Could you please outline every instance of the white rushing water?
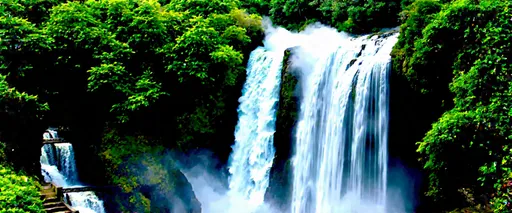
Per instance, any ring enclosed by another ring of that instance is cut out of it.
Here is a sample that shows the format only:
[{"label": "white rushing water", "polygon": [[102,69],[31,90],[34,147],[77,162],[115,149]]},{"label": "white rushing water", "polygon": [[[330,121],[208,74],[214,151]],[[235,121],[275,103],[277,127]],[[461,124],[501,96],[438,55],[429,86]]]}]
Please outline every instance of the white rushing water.
[{"label": "white rushing water", "polygon": [[284,50],[293,47],[290,66],[299,79],[300,91],[300,109],[298,121],[295,131],[295,152],[293,160],[293,187],[291,213],[393,213],[386,208],[387,196],[387,174],[388,164],[387,145],[389,110],[389,91],[390,53],[398,37],[398,33],[387,33],[383,36],[364,36],[355,38],[319,24],[308,27],[303,32],[296,33],[266,25],[265,49],[260,47],[252,53],[248,66],[248,75],[239,109],[239,119],[235,134],[236,140],[230,160],[230,189],[248,198],[251,204],[238,212],[254,212],[253,207],[262,204],[265,191],[268,186],[268,175],[274,154],[272,137],[275,130],[275,110],[279,97],[280,72]]},{"label": "white rushing water", "polygon": [[387,175],[387,145],[388,127],[390,52],[397,39],[398,34],[392,34],[385,38],[373,37],[346,38],[340,42],[331,42],[328,48],[315,50],[323,54],[312,53],[305,48],[295,51],[296,68],[302,72],[300,83],[302,90],[299,119],[296,129],[296,137],[292,202],[291,213],[386,213]]},{"label": "white rushing water", "polygon": [[233,197],[241,197],[247,199],[249,206],[242,212],[252,212],[263,203],[264,194],[269,183],[269,174],[273,161],[275,152],[273,142],[273,135],[275,131],[275,125],[277,106],[279,99],[279,93],[281,78],[281,71],[284,51],[269,51],[262,47],[259,47],[251,53],[247,68],[247,79],[244,85],[242,97],[239,100],[240,104],[238,110],[239,118],[235,133],[235,142],[230,160],[229,171],[231,175],[229,181],[230,195]]},{"label": "white rushing water", "polygon": [[[57,143],[55,144],[44,144],[41,150],[41,155],[40,159],[42,176],[43,175],[46,182],[51,182],[58,186],[65,187],[78,187],[82,186],[77,179],[77,174],[73,148],[70,143]],[[66,194],[70,202],[69,204],[78,210],[82,213],[105,213],[102,201],[92,192],[72,192]],[[45,139],[54,139],[58,138],[56,131],[50,130],[42,136]]]}]

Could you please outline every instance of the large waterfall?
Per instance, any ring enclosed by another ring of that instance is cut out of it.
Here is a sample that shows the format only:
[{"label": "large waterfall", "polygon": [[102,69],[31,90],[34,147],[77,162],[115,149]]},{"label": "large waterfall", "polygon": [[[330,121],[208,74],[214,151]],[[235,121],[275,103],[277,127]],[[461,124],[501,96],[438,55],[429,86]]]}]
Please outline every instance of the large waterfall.
[{"label": "large waterfall", "polygon": [[387,143],[388,132],[390,51],[397,40],[398,33],[386,33],[379,35],[354,38],[321,25],[314,25],[299,33],[293,33],[280,28],[267,27],[266,32],[265,47],[275,50],[269,51],[261,47],[253,51],[247,69],[248,75],[240,102],[238,123],[235,133],[236,140],[230,160],[230,189],[250,200],[251,206],[241,212],[253,212],[252,207],[263,204],[263,196],[268,185],[268,175],[274,154],[273,145],[273,134],[275,130],[276,108],[279,97],[280,71],[285,48],[292,48],[291,67],[298,77],[301,90],[299,119],[295,130],[295,154],[293,160],[293,187],[291,213],[390,213],[386,207],[387,199],[387,170],[388,166]]},{"label": "large waterfall", "polygon": [[264,194],[269,183],[269,173],[274,157],[273,135],[275,131],[276,108],[279,97],[279,92],[281,77],[281,72],[282,62],[284,55],[284,51],[270,51],[260,46],[252,52],[248,63],[247,72],[247,78],[243,90],[243,95],[239,100],[240,104],[238,109],[239,117],[235,132],[235,142],[230,160],[229,171],[231,173],[229,184],[231,196],[241,196],[248,200],[249,206],[242,212],[251,212],[263,203]]},{"label": "large waterfall", "polygon": [[300,81],[302,91],[299,120],[296,129],[292,205],[292,213],[332,213],[336,212],[357,213],[379,213],[390,212],[386,209],[387,179],[387,153],[388,111],[390,52],[397,39],[397,34],[388,34],[384,36],[363,37],[355,38],[344,38],[339,42],[327,40],[329,48],[324,49],[317,47],[316,52],[312,53],[305,47],[294,52],[297,62],[296,68],[302,73]]},{"label": "large waterfall", "polygon": [[[65,187],[78,187],[82,186],[77,178],[77,174],[73,148],[70,143],[57,143],[53,144],[44,144],[41,150],[41,155],[40,159],[42,174],[46,182],[51,182],[58,186]],[[105,212],[102,201],[92,192],[71,192],[66,194],[69,199],[69,204],[78,210],[82,213],[103,213]],[[46,139],[58,139],[57,132],[53,130],[48,130],[42,137]]]}]

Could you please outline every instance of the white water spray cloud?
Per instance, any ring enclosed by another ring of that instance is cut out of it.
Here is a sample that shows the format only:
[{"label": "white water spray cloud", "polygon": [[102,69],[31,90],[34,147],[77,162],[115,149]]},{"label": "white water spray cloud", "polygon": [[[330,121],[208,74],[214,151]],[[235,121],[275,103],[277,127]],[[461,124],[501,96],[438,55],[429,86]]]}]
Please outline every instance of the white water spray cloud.
[{"label": "white water spray cloud", "polygon": [[194,159],[195,165],[189,165],[190,169],[181,169],[191,184],[194,192],[201,205],[201,209],[203,213],[282,213],[275,210],[271,207],[265,204],[264,204],[254,211],[249,208],[250,202],[243,196],[229,191],[226,177],[219,171],[215,168],[216,160],[209,154],[203,151],[200,155],[199,153],[194,154]]}]

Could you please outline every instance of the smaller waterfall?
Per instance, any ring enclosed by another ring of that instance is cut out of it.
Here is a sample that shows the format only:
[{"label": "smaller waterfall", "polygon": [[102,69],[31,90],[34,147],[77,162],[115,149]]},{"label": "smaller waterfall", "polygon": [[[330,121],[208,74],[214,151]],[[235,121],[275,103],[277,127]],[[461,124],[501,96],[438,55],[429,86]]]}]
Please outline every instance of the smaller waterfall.
[{"label": "smaller waterfall", "polygon": [[41,164],[48,165],[57,165],[57,162],[55,157],[56,155],[53,147],[51,146],[45,146],[45,144],[42,148],[42,150],[40,160]]},{"label": "smaller waterfall", "polygon": [[46,131],[43,135],[43,139],[57,139],[58,137],[57,131],[56,131],[52,129],[48,129],[47,132]]},{"label": "smaller waterfall", "polygon": [[[65,187],[78,187],[82,186],[78,180],[77,175],[73,148],[70,143],[59,143],[57,144],[44,144],[41,150],[41,158],[40,156],[41,170],[42,174],[46,182],[51,182],[58,186]],[[102,201],[92,192],[71,192],[64,195],[69,198],[70,203],[68,203],[82,213],[105,213]],[[43,139],[58,139],[57,131],[49,130],[43,134]]]},{"label": "smaller waterfall", "polygon": [[67,186],[66,178],[60,173],[57,167],[52,165],[41,163],[42,174],[43,174],[45,182],[52,182],[56,185],[61,186]]},{"label": "smaller waterfall", "polygon": [[69,197],[70,204],[75,208],[81,213],[104,213],[103,201],[100,200],[94,193],[95,192],[74,192],[72,193],[66,193]]},{"label": "smaller waterfall", "polygon": [[273,144],[273,135],[275,131],[276,110],[276,106],[279,99],[279,87],[281,79],[281,69],[284,52],[276,52],[268,51],[261,47],[252,51],[247,69],[247,79],[244,85],[242,97],[239,100],[240,104],[238,109],[239,117],[235,132],[235,142],[230,160],[229,171],[231,175],[229,184],[230,192],[248,199],[249,205],[246,212],[252,212],[263,203],[264,195],[269,183],[269,172],[273,162],[275,150]]},{"label": "smaller waterfall", "polygon": [[77,183],[76,170],[76,166],[74,157],[74,153],[72,145],[69,143],[59,143],[54,145],[56,149],[57,153],[56,153],[58,161],[58,167],[60,172],[66,179],[68,183]]}]

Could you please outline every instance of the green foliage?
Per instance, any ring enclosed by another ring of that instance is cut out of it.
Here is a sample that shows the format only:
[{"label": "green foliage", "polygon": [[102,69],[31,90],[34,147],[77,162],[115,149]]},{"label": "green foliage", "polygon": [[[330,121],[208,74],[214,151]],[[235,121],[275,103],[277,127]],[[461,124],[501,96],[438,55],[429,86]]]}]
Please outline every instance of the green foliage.
[{"label": "green foliage", "polygon": [[[29,22],[27,18],[36,21],[42,19],[41,11],[44,3],[40,1],[34,1],[33,5],[26,1],[5,0],[0,2],[0,35],[0,121],[0,138],[5,144],[0,147],[2,151],[0,163],[15,163],[15,168],[24,168],[28,170],[37,170],[39,173],[39,169],[25,167],[34,164],[23,162],[31,157],[20,157],[19,151],[23,151],[24,155],[32,154],[31,150],[23,150],[18,148],[25,147],[27,143],[21,135],[16,133],[22,131],[30,131],[30,121],[41,119],[44,112],[49,110],[49,105],[43,100],[33,91],[27,91],[23,85],[20,85],[18,80],[29,74],[33,68],[38,66],[37,58],[45,51],[49,48],[49,43],[51,40],[44,36],[34,23]],[[5,153],[3,148],[9,147],[9,152]],[[26,57],[18,57],[22,54],[26,54]]]},{"label": "green foliage", "polygon": [[[16,16],[19,11],[23,15],[22,11],[25,7],[20,4],[12,1],[8,7],[0,7],[0,25],[3,26],[0,30],[0,72],[6,77],[2,77],[2,81],[9,80],[15,82],[20,78],[24,77],[27,73],[29,71],[36,67],[38,62],[34,58],[41,55],[46,50],[50,48],[51,39],[45,36],[40,29],[38,29],[36,25],[30,22],[24,16]],[[26,54],[27,58],[22,58],[18,56],[21,54]]]},{"label": "green foliage", "polygon": [[9,163],[5,160],[7,160],[7,157],[5,151],[6,147],[5,143],[4,143],[0,141],[0,164],[6,164]]},{"label": "green foliage", "polygon": [[[508,183],[511,179],[508,161],[510,155],[509,144],[512,138],[511,107],[512,100],[511,77],[512,66],[510,65],[512,38],[512,14],[510,10],[511,2],[488,0],[477,1],[469,0],[458,0],[446,3],[433,0],[417,0],[406,9],[403,14],[407,18],[402,26],[400,38],[394,50],[394,68],[409,79],[413,87],[426,93],[439,94],[449,89],[453,95],[453,108],[444,114],[432,127],[418,147],[418,152],[422,154],[422,162],[429,173],[430,187],[427,194],[436,200],[453,203],[465,195],[459,191],[464,188],[472,189],[477,203],[486,204],[481,196],[485,195],[492,196],[491,204],[495,212],[508,212],[512,209],[510,205],[511,199]],[[446,96],[440,96],[443,101],[449,101]],[[470,201],[462,205],[474,205]]]},{"label": "green foliage", "polygon": [[290,66],[291,61],[289,59],[291,53],[289,49],[285,53],[283,60],[285,62],[282,69],[280,95],[276,119],[276,131],[274,135],[274,145],[276,149],[275,157],[273,163],[270,173],[270,180],[265,197],[266,200],[272,200],[272,205],[283,209],[288,207],[291,202],[288,195],[292,192],[293,188],[291,181],[292,169],[293,169],[291,161],[293,146],[293,134],[291,134],[298,118],[297,114],[299,110],[298,101],[295,91],[298,81],[298,79],[292,73],[294,72]]},{"label": "green foliage", "polygon": [[394,27],[398,25],[398,14],[401,9],[401,5],[407,4],[407,0],[402,1],[398,0],[364,0],[359,1],[345,0],[311,1],[307,1],[301,0],[297,1],[279,0],[272,0],[270,4],[270,14],[273,21],[277,24],[285,26],[287,28],[297,30],[304,28],[304,26],[317,21],[335,27],[339,30],[347,32],[359,34],[378,31],[382,28]]},{"label": "green foliage", "polygon": [[[277,113],[277,118],[281,118],[276,121],[280,123],[279,127],[284,127],[293,128],[295,122],[298,116],[297,100],[294,93],[298,82],[297,78],[292,74],[293,70],[289,67],[290,65],[289,57],[291,53],[288,49],[285,53],[284,61],[286,62],[283,68],[284,73],[282,75],[282,82],[280,94],[279,109]],[[283,132],[288,133],[291,129]]]},{"label": "green foliage", "polygon": [[269,1],[259,0],[244,0],[243,2],[242,0],[240,7],[245,9],[248,13],[253,14],[258,14],[268,16],[270,9],[270,3]]},{"label": "green foliage", "polygon": [[[172,126],[178,134],[177,140],[178,144],[186,144],[192,140],[201,140],[191,135],[212,134],[216,128],[215,124],[225,119],[226,99],[234,93],[224,91],[237,91],[245,72],[244,62],[248,53],[254,46],[255,38],[260,38],[262,32],[260,16],[247,13],[239,7],[243,4],[236,0],[207,1],[203,0],[183,0],[161,1],[152,0],[134,1],[129,0],[71,1],[41,1],[7,0],[2,3],[0,22],[5,28],[0,29],[0,68],[2,77],[0,81],[9,83],[21,94],[35,94],[31,98],[41,97],[41,102],[48,102],[48,106],[57,105],[66,105],[65,100],[72,100],[76,104],[99,102],[91,114],[105,115],[102,122],[115,121],[126,124],[131,118],[138,117],[156,107],[175,107],[172,117],[167,118],[179,121]],[[80,117],[85,108],[59,114]],[[180,105],[170,104],[171,100],[179,100]],[[257,6],[260,2],[252,2],[253,7]]]},{"label": "green foliage", "polygon": [[25,212],[36,213],[43,213],[44,211],[43,205],[39,195],[40,185],[36,181],[31,178],[20,173],[14,171],[8,166],[0,165],[0,212],[25,213]]},{"label": "green foliage", "polygon": [[[168,11],[159,12],[161,8],[159,4],[153,1],[143,1],[136,4],[130,1],[88,1],[84,3],[71,2],[53,7],[51,17],[45,24],[45,31],[55,39],[55,49],[60,53],[56,58],[56,64],[68,67],[77,71],[81,70],[89,72],[88,83],[88,88],[90,92],[103,91],[119,97],[113,100],[111,111],[121,114],[121,120],[125,121],[127,112],[135,111],[152,103],[161,96],[167,94],[161,90],[161,82],[157,82],[153,77],[153,72],[159,66],[151,66],[153,60],[142,61],[142,57],[150,57],[157,60],[156,49],[167,41],[171,41],[172,27],[166,27],[176,24],[174,18],[166,18],[172,16]],[[69,53],[69,48],[77,50]]]},{"label": "green foliage", "polygon": [[[49,110],[48,104],[41,101],[37,95],[31,95],[25,92],[22,92],[16,88],[12,87],[7,81],[7,76],[0,74],[0,120],[2,121],[0,124],[0,140],[6,143],[0,143],[0,165],[4,163],[13,163],[16,169],[23,169],[30,174],[34,174],[35,171],[40,172],[40,169],[27,159],[38,159],[37,155],[27,157],[26,155],[34,154],[40,152],[40,148],[28,147],[26,146],[30,143],[25,136],[31,131],[31,124],[35,122],[40,122],[42,118],[43,113]],[[10,148],[8,152],[5,151],[7,147]]]},{"label": "green foliage", "polygon": [[[143,192],[147,187],[167,189],[174,188],[171,179],[172,173],[163,173],[162,160],[142,153],[162,153],[164,141],[166,148],[178,148],[184,151],[192,149],[219,146],[214,140],[221,140],[226,145],[233,140],[224,140],[221,131],[231,128],[232,112],[237,112],[234,104],[239,95],[245,74],[245,62],[249,53],[262,39],[261,17],[241,9],[246,7],[252,12],[265,10],[265,3],[259,1],[217,0],[213,1],[197,0],[89,0],[81,1],[43,0],[0,0],[0,107],[2,120],[12,119],[0,127],[0,139],[9,138],[7,155],[14,155],[24,146],[39,150],[41,141],[30,139],[23,143],[15,143],[15,134],[22,134],[28,122],[22,116],[46,114],[44,124],[70,127],[74,131],[87,132],[89,138],[98,138],[104,125],[145,136],[113,138],[108,133],[102,146],[101,156],[105,161],[109,179],[114,184],[123,186],[123,192],[130,195],[133,203],[125,206],[127,210],[155,211],[144,207],[156,208],[151,197]],[[158,177],[143,184],[144,180],[135,178],[136,171],[155,173]],[[138,170],[127,164],[141,160],[147,170]],[[97,149],[95,140],[89,140],[87,145],[76,146],[83,148]],[[17,116],[20,124],[11,121]],[[38,165],[35,160],[26,164]],[[129,158],[136,155],[144,156],[139,158]],[[136,206],[142,202],[149,205]]]},{"label": "green foliage", "polygon": [[[181,134],[177,143],[186,143],[193,139],[194,133],[213,133],[212,121],[224,112],[224,95],[220,92],[234,86],[244,70],[242,50],[250,44],[252,38],[261,32],[261,20],[259,16],[245,14],[242,10],[237,9],[238,1],[171,1],[162,7],[157,1],[116,1],[105,0],[101,1],[71,2],[54,7],[51,15],[45,26],[45,30],[56,39],[56,48],[65,53],[57,57],[57,63],[68,64],[76,70],[84,69],[89,73],[88,82],[88,89],[103,99],[108,100],[112,106],[111,111],[117,114],[120,121],[126,122],[133,113],[149,107],[163,96],[169,96],[180,101],[184,108],[177,108],[178,130]],[[77,65],[73,57],[88,58]],[[181,94],[177,91],[188,91],[192,93]],[[70,47],[76,51],[69,52]],[[164,89],[163,84],[169,85]]]},{"label": "green foliage", "polygon": [[[181,149],[187,149],[191,147],[188,142],[202,136],[214,133],[215,125],[225,112],[226,105],[225,100],[231,94],[224,92],[237,87],[245,70],[244,57],[242,50],[250,44],[251,38],[257,36],[261,31],[261,17],[253,15],[247,15],[243,10],[233,9],[228,14],[212,14],[207,17],[201,16],[196,16],[190,19],[190,23],[194,26],[185,30],[183,34],[177,38],[175,44],[164,46],[162,51],[165,55],[165,62],[169,62],[168,71],[175,71],[180,85],[178,90],[193,91],[194,101],[181,103],[191,107],[184,108],[184,113],[178,116],[178,129],[184,136],[177,141]],[[190,100],[190,98],[181,96],[186,94],[177,94],[178,100]]]},{"label": "green foliage", "polygon": [[[430,190],[426,193],[438,202],[444,199],[451,199],[456,200],[457,197],[462,195],[457,194],[459,188],[479,185],[477,179],[479,175],[478,168],[490,159],[489,154],[489,140],[491,136],[479,133],[479,129],[482,121],[478,119],[476,113],[472,112],[461,112],[454,110],[444,114],[439,121],[435,123],[423,140],[424,142],[419,143],[418,151],[425,156],[424,163],[424,169],[430,172],[429,178],[430,182]],[[459,160],[464,158],[464,162]]]},{"label": "green foliage", "polygon": [[306,1],[302,0],[298,1],[276,0],[272,0],[270,3],[270,17],[274,23],[282,26],[286,28],[291,29],[298,30],[302,28],[306,25],[318,21],[322,20],[323,16],[321,12],[317,9],[318,7],[316,2]]},{"label": "green foliage", "polygon": [[0,3],[0,13],[6,16],[10,16],[15,17],[13,16],[21,17],[35,24],[39,24],[47,19],[49,14],[49,9],[53,6],[66,1],[60,0],[2,0]]},{"label": "green foliage", "polygon": [[44,111],[49,109],[47,103],[41,103],[38,99],[38,97],[34,95],[30,95],[24,92],[20,92],[14,88],[9,86],[6,80],[6,76],[0,75],[0,106],[4,109],[1,111],[15,111],[16,108],[20,109],[21,108],[32,106],[32,109]]},{"label": "green foliage", "polygon": [[201,16],[206,18],[211,15],[216,14],[225,14],[238,7],[240,3],[238,0],[172,0],[169,5],[176,11],[184,11],[188,12],[193,16]]},{"label": "green foliage", "polygon": [[342,1],[325,1],[320,5],[320,9],[325,16],[331,18],[330,22],[334,26],[343,31],[358,33],[364,33],[370,31],[377,31],[381,28],[394,27],[398,25],[398,14],[401,8],[399,1],[389,0],[378,0],[356,1]]},{"label": "green foliage", "polygon": [[440,1],[434,0],[417,0],[407,7],[401,14],[401,15],[405,20],[401,26],[399,39],[394,48],[392,55],[395,62],[393,68],[397,71],[401,71],[412,83],[413,88],[426,92],[426,88],[434,88],[431,86],[427,87],[423,84],[434,83],[423,79],[418,79],[417,73],[413,71],[412,64],[415,63],[420,63],[421,61],[417,62],[413,60],[413,54],[415,54],[415,41],[422,36],[422,30],[430,23],[431,23],[436,13],[440,11],[442,5]]}]

